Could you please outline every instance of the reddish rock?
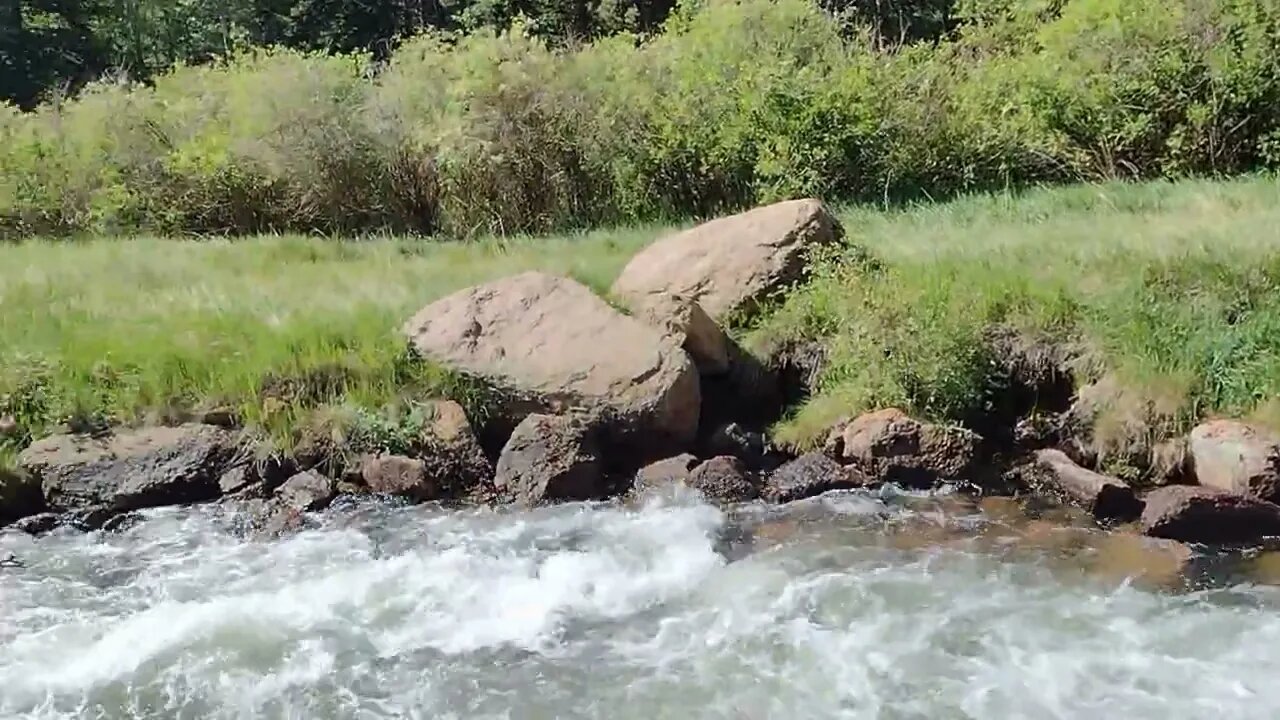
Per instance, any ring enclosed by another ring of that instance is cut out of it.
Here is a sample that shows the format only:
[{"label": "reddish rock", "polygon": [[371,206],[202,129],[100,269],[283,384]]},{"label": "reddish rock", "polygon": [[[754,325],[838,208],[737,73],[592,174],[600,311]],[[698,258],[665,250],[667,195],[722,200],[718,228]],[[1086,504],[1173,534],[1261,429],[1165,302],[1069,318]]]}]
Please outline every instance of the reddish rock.
[{"label": "reddish rock", "polygon": [[1195,476],[1201,485],[1233,493],[1254,495],[1270,502],[1280,501],[1280,437],[1258,426],[1231,420],[1216,420],[1199,425],[1191,432],[1189,442]]},{"label": "reddish rock", "polygon": [[1265,537],[1280,536],[1280,506],[1252,497],[1229,493],[1211,488],[1186,486],[1169,486],[1152,491],[1144,498],[1146,505],[1141,517],[1141,525],[1144,533],[1151,536],[1186,542],[1213,544],[1234,544],[1255,542]]}]

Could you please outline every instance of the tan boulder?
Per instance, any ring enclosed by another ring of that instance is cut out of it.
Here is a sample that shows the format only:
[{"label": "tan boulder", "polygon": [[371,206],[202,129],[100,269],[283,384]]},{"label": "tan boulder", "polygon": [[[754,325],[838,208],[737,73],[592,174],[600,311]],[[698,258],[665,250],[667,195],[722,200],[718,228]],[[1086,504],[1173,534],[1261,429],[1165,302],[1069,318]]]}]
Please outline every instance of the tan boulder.
[{"label": "tan boulder", "polygon": [[1119,479],[1097,473],[1079,466],[1064,453],[1054,449],[1047,449],[1036,452],[1036,478],[1051,491],[1062,496],[1082,507],[1098,519],[1125,521],[1136,519],[1141,513],[1144,506],[1127,483]]},{"label": "tan boulder", "polygon": [[1233,420],[1215,420],[1200,425],[1191,432],[1189,442],[1195,476],[1201,485],[1233,493],[1253,495],[1272,502],[1280,501],[1280,436],[1253,425]]},{"label": "tan boulder", "polygon": [[700,392],[697,371],[681,348],[647,323],[621,314],[576,281],[536,272],[529,272],[459,291],[422,309],[403,328],[415,348],[429,359],[478,379],[497,391],[495,413],[513,425],[531,412],[559,412],[570,409],[600,410],[610,430],[648,456],[683,448],[693,441],[699,421]]},{"label": "tan boulder", "polygon": [[676,344],[684,348],[702,375],[719,375],[728,372],[730,365],[730,340],[722,329],[696,301],[667,293],[657,293],[639,298],[631,307],[637,315],[661,330]]},{"label": "tan boulder", "polygon": [[719,321],[732,314],[750,313],[772,294],[802,277],[808,252],[814,247],[839,240],[843,232],[839,222],[819,200],[805,199],[777,203],[715,220],[658,241],[635,256],[625,268],[613,286],[612,293],[631,303],[653,294],[670,293],[697,301],[711,318]]},{"label": "tan boulder", "polygon": [[590,418],[577,414],[555,416],[531,414],[518,425],[503,450],[497,464],[494,484],[500,494],[523,505],[532,506],[557,502],[590,500],[603,498],[609,493],[600,450],[596,442],[596,430]]},{"label": "tan boulder", "polygon": [[962,428],[938,425],[915,420],[895,407],[861,415],[852,421],[839,423],[829,434],[824,447],[825,452],[843,462],[855,465],[873,480],[880,482],[895,482],[907,487],[928,488],[942,482],[970,480],[981,439],[977,434]]},{"label": "tan boulder", "polygon": [[1207,487],[1179,486],[1166,486],[1145,495],[1145,508],[1141,517],[1142,530],[1147,535],[1185,542],[1216,544],[1252,543],[1267,537],[1280,537],[1280,506],[1253,497],[1231,493]]}]

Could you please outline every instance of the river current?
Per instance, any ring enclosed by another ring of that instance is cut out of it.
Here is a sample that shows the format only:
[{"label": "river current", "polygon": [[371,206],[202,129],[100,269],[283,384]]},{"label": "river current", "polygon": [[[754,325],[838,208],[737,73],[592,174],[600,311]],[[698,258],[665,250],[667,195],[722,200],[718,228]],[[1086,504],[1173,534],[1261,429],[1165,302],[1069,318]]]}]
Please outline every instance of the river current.
[{"label": "river current", "polygon": [[780,508],[751,505],[723,511],[681,491],[622,504],[570,505],[528,511],[452,510],[369,502],[331,509],[300,534],[269,541],[246,538],[234,509],[222,506],[158,510],[120,533],[59,533],[36,539],[14,532],[0,532],[0,557],[13,553],[24,566],[0,569],[0,718],[636,718],[805,719],[1258,718],[1280,718],[1280,593],[1270,585],[1277,565],[1265,554],[1228,564],[1198,555],[1189,564],[1132,536],[1106,535],[945,494],[914,495],[891,492],[834,494]]}]

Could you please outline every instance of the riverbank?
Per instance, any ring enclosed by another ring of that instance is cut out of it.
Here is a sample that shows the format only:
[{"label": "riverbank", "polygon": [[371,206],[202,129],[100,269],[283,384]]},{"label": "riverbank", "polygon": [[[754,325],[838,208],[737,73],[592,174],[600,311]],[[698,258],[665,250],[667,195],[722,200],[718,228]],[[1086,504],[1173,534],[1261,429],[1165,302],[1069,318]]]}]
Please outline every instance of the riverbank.
[{"label": "riverbank", "polygon": [[[776,428],[779,439],[803,447],[814,446],[838,417],[894,405],[931,420],[979,424],[998,414],[1008,375],[1002,361],[1017,357],[1036,372],[1066,379],[1068,394],[1087,386],[1099,410],[1088,435],[1105,468],[1129,477],[1143,476],[1142,453],[1215,413],[1280,425],[1280,294],[1280,183],[1270,177],[1227,181],[1085,186],[973,198],[897,211],[853,208],[838,213],[848,236],[815,270],[815,279],[773,311],[734,333],[762,354],[778,344],[817,347],[824,358],[813,395]],[[54,430],[169,422],[227,410],[275,451],[287,452],[310,433],[360,425],[392,434],[410,399],[451,394],[477,412],[464,384],[429,364],[406,362],[398,328],[418,307],[465,286],[535,268],[569,276],[603,294],[631,255],[669,229],[653,227],[518,241],[444,244],[394,238],[349,243],[289,236],[231,241],[111,240],[0,246],[0,415],[7,416],[0,463],[11,467],[21,446]],[[1004,345],[990,342],[996,328],[1006,332]]]}]

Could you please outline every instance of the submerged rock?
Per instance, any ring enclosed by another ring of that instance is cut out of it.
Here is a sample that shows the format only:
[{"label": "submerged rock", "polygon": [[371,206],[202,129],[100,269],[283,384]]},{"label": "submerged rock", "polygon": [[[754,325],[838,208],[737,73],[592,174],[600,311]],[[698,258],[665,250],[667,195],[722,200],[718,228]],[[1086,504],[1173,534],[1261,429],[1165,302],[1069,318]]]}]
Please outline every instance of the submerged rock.
[{"label": "submerged rock", "polygon": [[1155,490],[1145,496],[1145,508],[1141,517],[1143,533],[1151,536],[1192,543],[1223,544],[1253,543],[1265,537],[1280,536],[1280,506],[1255,498],[1204,487],[1170,486]]},{"label": "submerged rock", "polygon": [[894,482],[909,488],[929,489],[943,482],[971,480],[981,439],[978,435],[962,428],[937,425],[912,419],[899,409],[891,408],[863,415],[850,422],[838,424],[829,434],[823,449],[826,453],[848,464],[852,464],[872,479],[879,482]]},{"label": "submerged rock", "polygon": [[551,502],[599,499],[609,494],[597,439],[597,429],[590,418],[577,414],[558,416],[535,414],[526,417],[515,430],[503,450],[497,464],[494,485],[498,492],[522,504],[531,506]]},{"label": "submerged rock", "polygon": [[63,517],[57,513],[45,512],[25,517],[14,523],[12,527],[20,531],[33,535],[41,535],[53,531],[63,523]]},{"label": "submerged rock", "polygon": [[774,502],[784,503],[815,496],[830,491],[865,487],[868,483],[867,478],[854,468],[844,467],[823,453],[812,452],[783,465],[773,472],[767,481],[764,496]]},{"label": "submerged rock", "polygon": [[27,473],[40,483],[49,509],[64,511],[103,507],[117,512],[150,507],[198,502],[215,499],[220,495],[219,479],[236,457],[239,449],[236,436],[223,428],[193,424],[176,427],[154,427],[125,431],[102,437],[79,435],[57,435],[36,442],[21,453],[20,462]]},{"label": "submerged rock", "polygon": [[1271,502],[1280,501],[1280,437],[1258,426],[1231,420],[1216,420],[1199,425],[1190,434],[1189,443],[1195,477],[1201,485],[1232,493],[1253,495]]},{"label": "submerged rock", "polygon": [[712,221],[655,242],[632,258],[612,287],[613,294],[629,302],[665,292],[697,301],[711,318],[720,322],[729,316],[752,313],[775,293],[802,278],[811,249],[838,241],[844,233],[839,223],[820,201],[809,199],[777,203]]},{"label": "submerged rock", "polygon": [[1063,452],[1053,449],[1039,450],[1035,456],[1036,473],[1035,478],[1042,487],[1079,505],[1100,520],[1128,521],[1138,518],[1144,506],[1132,490],[1124,481],[1088,470],[1077,465]]},{"label": "submerged rock", "polygon": [[695,438],[699,419],[700,397],[698,373],[682,348],[651,325],[618,312],[578,282],[537,272],[529,272],[464,290],[429,305],[407,322],[403,330],[417,350],[430,359],[479,380],[494,391],[494,418],[514,424],[532,412],[555,413],[571,409],[585,409],[598,412],[614,448],[636,454],[641,461],[687,448]]}]

